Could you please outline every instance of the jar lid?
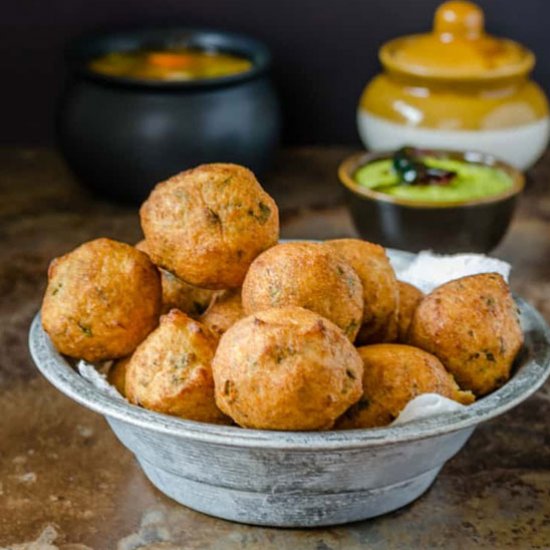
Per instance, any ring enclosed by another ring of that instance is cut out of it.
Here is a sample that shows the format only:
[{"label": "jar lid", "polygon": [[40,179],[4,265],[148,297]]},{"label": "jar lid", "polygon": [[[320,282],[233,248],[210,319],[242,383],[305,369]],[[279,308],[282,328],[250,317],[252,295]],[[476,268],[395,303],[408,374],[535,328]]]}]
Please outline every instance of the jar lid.
[{"label": "jar lid", "polygon": [[483,10],[469,1],[451,0],[440,5],[435,14],[432,32],[398,38],[387,43],[380,49],[380,60],[388,70],[404,74],[430,78],[459,80],[478,79],[490,79],[516,76],[527,73],[533,68],[535,61],[533,53],[518,43],[510,40],[498,38],[485,33]]}]

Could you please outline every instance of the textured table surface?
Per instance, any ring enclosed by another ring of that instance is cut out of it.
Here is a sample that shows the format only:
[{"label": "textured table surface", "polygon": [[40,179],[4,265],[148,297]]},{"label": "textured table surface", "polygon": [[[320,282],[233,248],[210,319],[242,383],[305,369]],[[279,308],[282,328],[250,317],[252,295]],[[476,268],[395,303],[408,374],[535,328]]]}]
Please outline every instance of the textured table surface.
[{"label": "textured table surface", "polygon": [[[39,376],[27,352],[27,331],[32,317],[39,307],[49,260],[86,240],[104,235],[133,243],[141,237],[136,209],[116,206],[93,198],[76,184],[54,152],[46,150],[0,149],[0,549],[37,550],[96,550],[255,549],[300,550],[445,548],[450,549],[491,548],[550,548],[550,384],[511,412],[480,427],[464,449],[445,466],[432,488],[414,504],[384,517],[332,529],[290,530],[249,527],[212,518],[182,507],[159,493],[145,478],[131,454],[117,441],[102,418],[65,398]],[[334,174],[339,161],[351,151],[340,148],[309,148],[283,151],[274,171],[265,179],[265,186],[280,203],[283,237],[325,238],[355,235]],[[550,154],[530,173],[530,183],[509,234],[494,254],[513,263],[512,288],[533,303],[550,321]]]}]

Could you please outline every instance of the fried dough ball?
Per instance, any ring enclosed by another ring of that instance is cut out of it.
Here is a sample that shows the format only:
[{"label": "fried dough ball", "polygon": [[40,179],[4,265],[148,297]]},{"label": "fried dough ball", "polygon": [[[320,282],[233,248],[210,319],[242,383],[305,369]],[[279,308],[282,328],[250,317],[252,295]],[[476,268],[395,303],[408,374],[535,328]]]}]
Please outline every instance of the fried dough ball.
[{"label": "fried dough ball", "polygon": [[51,262],[48,272],[49,280],[42,306],[42,324],[58,351],[66,355],[92,362],[123,357],[132,353],[139,343],[157,326],[161,305],[161,285],[158,271],[145,254],[126,244],[104,238],[100,238],[83,244],[71,252]]},{"label": "fried dough ball", "polygon": [[128,356],[117,361],[112,365],[107,375],[107,379],[110,384],[113,385],[122,396],[126,396],[125,391],[126,375],[127,369],[131,356]]},{"label": "fried dough ball", "polygon": [[461,391],[453,378],[435,356],[412,346],[397,344],[379,344],[359,348],[358,351],[363,361],[363,394],[359,401],[348,410],[337,422],[337,427],[342,429],[379,427],[389,425],[413,398],[424,393],[436,393],[464,404],[471,404],[474,400],[473,393]]},{"label": "fried dough ball", "polygon": [[[161,268],[160,267],[162,291],[162,313],[166,313],[173,309],[178,309],[192,317],[196,317],[202,314],[208,307],[216,291],[195,287],[181,280],[171,273]],[[147,241],[143,240],[135,245],[136,248],[149,255]]]},{"label": "fried dough ball", "polygon": [[322,244],[309,242],[292,242],[280,244],[261,254],[252,264],[243,283],[242,294],[243,307],[246,314],[252,314],[272,307],[299,306],[313,311],[335,323],[353,341],[359,329],[363,315],[363,299],[362,286],[358,276],[349,264]]},{"label": "fried dough ball", "polygon": [[217,289],[236,288],[241,286],[249,266],[257,255],[277,243],[279,234],[278,210],[274,201],[262,188],[251,171],[241,166],[230,164],[206,164],[179,174],[156,186],[140,210],[142,226],[153,261],[189,284],[202,288]]},{"label": "fried dough ball", "polygon": [[162,309],[163,313],[167,313],[172,309],[179,309],[192,317],[199,317],[208,307],[216,291],[195,287],[184,282],[168,271],[161,269],[162,295]]},{"label": "fried dough ball", "polygon": [[219,337],[231,326],[245,316],[242,304],[241,294],[240,290],[234,289],[235,290],[220,291],[213,299],[210,305],[200,319],[203,324]]},{"label": "fried dough ball", "polygon": [[215,423],[226,423],[227,419],[217,407],[214,398],[214,387],[211,366],[216,346],[216,338],[205,327],[182,312],[175,309],[161,317],[160,325],[134,352],[127,367],[125,389],[129,401],[151,410],[192,420]]},{"label": "fried dough ball", "polygon": [[422,300],[414,314],[408,337],[409,342],[437,356],[445,366],[454,376],[461,388],[470,390],[480,397],[499,387],[508,380],[513,362],[523,343],[523,334],[518,318],[516,306],[507,284],[498,273],[486,273],[457,279],[440,286]]},{"label": "fried dough ball", "polygon": [[362,325],[356,340],[356,344],[376,343],[394,341],[397,336],[398,294],[397,282],[394,271],[388,259],[384,248],[375,244],[357,239],[339,239],[325,242],[325,245],[338,254],[356,271],[362,284],[364,305]]},{"label": "fried dough ball", "polygon": [[329,321],[306,309],[292,306],[265,310],[238,321],[222,336],[212,365],[216,389],[216,401],[219,407],[242,427],[278,430],[319,430],[331,428],[336,418],[360,398],[361,392],[362,362],[355,348],[339,328]]},{"label": "fried dough ball", "polygon": [[398,328],[398,342],[406,343],[409,329],[415,310],[424,297],[424,293],[413,285],[402,281],[398,281],[399,297]]}]

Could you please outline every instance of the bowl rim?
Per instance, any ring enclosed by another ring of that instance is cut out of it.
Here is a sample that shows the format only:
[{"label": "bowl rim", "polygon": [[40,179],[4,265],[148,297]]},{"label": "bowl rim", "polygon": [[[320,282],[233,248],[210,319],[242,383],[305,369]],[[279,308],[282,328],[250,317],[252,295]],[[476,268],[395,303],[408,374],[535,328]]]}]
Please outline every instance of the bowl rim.
[{"label": "bowl rim", "polygon": [[[68,43],[65,49],[65,59],[70,72],[87,80],[117,87],[138,88],[162,91],[185,89],[192,90],[230,86],[254,79],[263,75],[270,69],[272,61],[271,53],[265,44],[248,35],[206,27],[192,27],[172,25],[156,25],[149,27],[137,27],[105,32],[87,33]],[[226,76],[193,80],[159,80],[109,75],[96,72],[89,67],[89,63],[93,58],[111,51],[121,51],[132,50],[151,42],[167,45],[176,43],[204,49],[208,46],[213,49],[240,55],[251,61],[252,67],[246,71]]]},{"label": "bowl rim", "polygon": [[[39,312],[33,319],[29,334],[29,346],[31,355],[37,368],[48,381],[60,391],[82,405],[107,417],[145,429],[176,437],[224,446],[304,451],[360,448],[396,444],[435,437],[470,428],[506,412],[526,399],[541,387],[550,374],[550,329],[539,312],[519,297],[515,299],[521,314],[522,327],[529,349],[529,357],[522,356],[523,363],[507,383],[497,390],[459,412],[422,419],[394,426],[368,429],[338,430],[319,432],[299,432],[244,429],[234,426],[223,426],[182,419],[146,410],[100,391],[78,373],[63,356],[56,351],[49,337],[43,329]],[[415,254],[388,249],[388,254],[395,261],[410,262]]]},{"label": "bowl rim", "polygon": [[523,191],[525,184],[525,176],[520,170],[492,155],[472,150],[466,151],[457,151],[441,149],[427,149],[421,148],[422,152],[433,156],[483,165],[489,167],[499,169],[507,173],[512,179],[512,186],[507,190],[499,194],[478,199],[447,201],[420,201],[393,196],[361,186],[354,178],[355,172],[362,166],[373,161],[391,158],[395,151],[365,151],[356,153],[344,159],[338,167],[338,176],[341,183],[351,192],[363,198],[414,208],[425,209],[436,209],[477,206],[500,202],[519,194]]}]

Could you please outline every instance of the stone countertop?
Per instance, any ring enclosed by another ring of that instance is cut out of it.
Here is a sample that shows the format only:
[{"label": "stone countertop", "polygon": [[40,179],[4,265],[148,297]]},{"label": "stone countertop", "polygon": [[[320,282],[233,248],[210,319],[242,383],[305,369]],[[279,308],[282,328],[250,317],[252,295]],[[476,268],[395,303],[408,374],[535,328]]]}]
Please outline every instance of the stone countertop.
[{"label": "stone countertop", "polygon": [[[98,550],[253,549],[302,550],[443,548],[447,549],[494,548],[550,548],[550,384],[513,411],[479,427],[465,448],[445,466],[432,488],[416,502],[396,512],[371,520],[331,529],[290,530],[250,527],[212,518],[186,508],[166,498],[147,481],[129,451],[119,443],[102,418],[69,400],[43,380],[32,364],[27,347],[27,332],[32,317],[40,306],[49,260],[94,237],[107,236],[133,243],[140,238],[137,209],[115,205],[95,199],[75,183],[56,154],[50,150],[0,149],[0,440],[0,549],[37,550]],[[339,161],[352,151],[344,148],[303,148],[284,151],[264,185],[281,205],[282,237],[328,238],[355,235],[334,174]],[[510,232],[494,254],[514,264],[512,288],[531,302],[550,320],[550,153],[531,171],[529,184]]]}]

